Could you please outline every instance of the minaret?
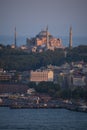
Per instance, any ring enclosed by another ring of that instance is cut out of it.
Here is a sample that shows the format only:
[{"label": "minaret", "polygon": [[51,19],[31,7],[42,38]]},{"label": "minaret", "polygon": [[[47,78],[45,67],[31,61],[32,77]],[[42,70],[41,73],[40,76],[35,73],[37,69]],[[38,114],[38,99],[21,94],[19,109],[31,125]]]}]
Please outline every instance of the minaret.
[{"label": "minaret", "polygon": [[15,26],[14,35],[14,40],[15,48],[18,46],[15,44],[17,44],[16,41],[16,28]]},{"label": "minaret", "polygon": [[49,48],[49,36],[48,31],[48,27],[47,25],[46,32],[46,44],[48,50]]},{"label": "minaret", "polygon": [[70,27],[69,38],[69,49],[72,49],[72,27]]}]

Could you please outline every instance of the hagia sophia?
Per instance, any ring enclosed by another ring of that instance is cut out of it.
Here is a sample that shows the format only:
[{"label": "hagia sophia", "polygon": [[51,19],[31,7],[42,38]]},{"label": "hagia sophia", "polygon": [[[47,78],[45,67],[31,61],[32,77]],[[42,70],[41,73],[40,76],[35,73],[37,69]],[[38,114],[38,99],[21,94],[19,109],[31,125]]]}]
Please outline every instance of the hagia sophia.
[{"label": "hagia sophia", "polygon": [[[56,38],[49,33],[48,28],[47,26],[45,30],[41,30],[35,37],[31,38],[27,38],[26,41],[26,45],[24,45],[20,46],[20,49],[30,52],[42,52],[47,50],[51,50],[54,51],[56,49],[64,49],[65,48],[62,43],[62,40],[60,38]],[[72,49],[72,27],[70,27],[69,34],[69,49]],[[14,36],[14,44],[11,45],[11,48],[17,48],[16,35],[16,29],[15,27]]]},{"label": "hagia sophia", "polygon": [[30,50],[34,52],[39,51],[40,52],[44,50],[53,50],[53,51],[57,48],[64,48],[62,44],[62,42],[60,38],[56,38],[51,35],[48,31],[48,26],[46,29],[41,31],[40,33],[35,36],[37,37],[31,38],[32,39],[27,38],[27,46]]}]

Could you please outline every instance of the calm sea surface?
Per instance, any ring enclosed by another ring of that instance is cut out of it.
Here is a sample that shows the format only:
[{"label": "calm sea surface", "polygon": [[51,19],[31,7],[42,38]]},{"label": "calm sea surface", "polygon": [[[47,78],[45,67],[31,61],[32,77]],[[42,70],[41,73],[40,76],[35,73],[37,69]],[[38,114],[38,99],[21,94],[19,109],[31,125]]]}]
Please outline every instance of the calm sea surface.
[{"label": "calm sea surface", "polygon": [[2,107],[1,109],[0,107],[0,130],[87,130],[87,113],[75,112],[63,109],[11,109]]},{"label": "calm sea surface", "polygon": [[[73,37],[73,46],[83,45],[87,45],[87,37]],[[0,43],[5,44],[3,45],[8,45],[9,44],[10,45],[14,43],[14,37],[10,36],[0,36]],[[24,45],[26,44],[26,37],[20,36],[21,37],[17,37],[17,46]],[[62,39],[62,44],[67,47],[69,44],[69,37],[58,37]]]}]

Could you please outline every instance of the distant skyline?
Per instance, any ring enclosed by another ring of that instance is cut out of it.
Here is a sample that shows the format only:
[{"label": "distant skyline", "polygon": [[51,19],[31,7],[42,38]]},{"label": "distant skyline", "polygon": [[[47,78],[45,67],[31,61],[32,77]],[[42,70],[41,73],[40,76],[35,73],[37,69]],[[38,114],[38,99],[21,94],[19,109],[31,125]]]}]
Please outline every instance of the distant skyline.
[{"label": "distant skyline", "polygon": [[49,31],[52,35],[57,37],[64,36],[68,36],[69,34],[69,30],[70,26],[72,26],[73,34],[73,36],[87,36],[87,0],[0,0],[0,35],[11,35],[11,37],[14,33],[14,28],[16,27],[18,37],[19,36],[33,37],[43,29],[45,29],[48,24],[49,30]]}]

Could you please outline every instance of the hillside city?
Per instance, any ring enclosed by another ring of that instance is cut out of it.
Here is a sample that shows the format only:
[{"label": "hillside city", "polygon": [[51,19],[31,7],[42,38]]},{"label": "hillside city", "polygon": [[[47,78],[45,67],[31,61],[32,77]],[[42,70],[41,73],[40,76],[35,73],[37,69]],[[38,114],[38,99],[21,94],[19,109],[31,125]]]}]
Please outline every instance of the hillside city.
[{"label": "hillside city", "polygon": [[[72,110],[79,110],[87,112],[87,60],[86,62],[87,57],[87,53],[83,53],[85,47],[86,50],[87,46],[78,47],[73,49],[72,40],[72,29],[70,26],[69,41],[69,46],[70,47],[66,48],[62,45],[62,40],[58,38],[54,38],[48,31],[48,26],[45,31],[41,31],[36,37],[29,39],[28,37],[26,41],[27,43],[19,48],[17,47],[16,36],[16,27],[15,30],[15,35],[14,33],[15,40],[15,44],[4,46],[0,43],[0,53],[1,57],[0,64],[0,106],[8,106],[12,108],[50,108],[59,108],[61,107],[66,108]],[[45,55],[49,53],[50,59],[48,61],[46,60],[48,57]],[[21,56],[21,65],[17,59],[17,58]],[[29,66],[29,64],[31,64],[30,68],[26,69],[25,70],[25,66]],[[36,58],[34,57],[38,56],[38,60],[39,62],[38,63]],[[39,60],[41,57],[41,53],[43,58],[44,59]],[[11,60],[10,58],[16,59],[12,61]],[[77,53],[81,50],[81,54]],[[27,56],[31,56],[29,60]],[[30,61],[26,63],[27,59]],[[57,59],[54,58],[58,55]],[[5,56],[6,60],[3,60]],[[23,69],[21,69],[21,66],[23,66]],[[52,55],[53,59],[51,59],[52,57],[50,57]],[[16,65],[15,61],[17,61]],[[62,63],[59,65],[57,64]]]}]

